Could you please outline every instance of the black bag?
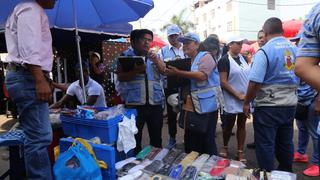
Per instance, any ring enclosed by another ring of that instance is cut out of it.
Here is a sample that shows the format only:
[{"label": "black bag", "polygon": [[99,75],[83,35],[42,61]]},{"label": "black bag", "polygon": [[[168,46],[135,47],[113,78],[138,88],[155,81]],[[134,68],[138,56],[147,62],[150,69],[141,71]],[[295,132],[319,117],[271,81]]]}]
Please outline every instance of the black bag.
[{"label": "black bag", "polygon": [[296,109],[295,118],[296,119],[303,121],[308,119],[308,111],[309,105],[304,105],[300,103],[297,103]]},{"label": "black bag", "polygon": [[199,117],[204,115],[200,115],[194,112],[186,112],[185,116],[186,115],[187,116],[186,119],[185,125],[187,130],[190,131],[198,133],[205,133],[207,132],[208,124],[208,118],[201,118]]}]

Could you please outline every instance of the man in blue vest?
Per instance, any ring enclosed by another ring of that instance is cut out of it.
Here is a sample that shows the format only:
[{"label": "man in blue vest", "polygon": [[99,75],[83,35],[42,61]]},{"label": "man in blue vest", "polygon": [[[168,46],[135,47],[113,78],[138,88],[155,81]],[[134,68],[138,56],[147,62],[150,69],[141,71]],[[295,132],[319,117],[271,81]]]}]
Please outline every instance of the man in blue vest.
[{"label": "man in blue vest", "polygon": [[144,124],[147,123],[150,140],[150,145],[161,148],[162,146],[162,140],[161,135],[163,123],[163,109],[164,97],[162,85],[160,84],[161,77],[159,73],[163,72],[159,66],[158,62],[159,60],[158,56],[154,52],[150,51],[150,44],[153,39],[153,35],[152,31],[145,29],[136,29],[131,32],[130,37],[131,47],[122,54],[125,56],[143,56],[145,60],[144,64],[140,65],[135,65],[133,69],[125,73],[121,66],[118,66],[118,80],[120,81],[119,86],[119,92],[127,107],[136,108],[137,110],[136,124],[139,132],[135,135],[137,145],[135,149],[136,155],[141,149],[141,143]]},{"label": "man in blue vest", "polygon": [[[171,25],[167,27],[167,35],[169,43],[169,44],[160,49],[160,51],[158,52],[160,59],[166,62],[178,59],[185,58],[186,58],[186,56],[183,51],[182,46],[182,45],[177,39],[182,33],[181,29],[176,25]],[[177,131],[177,115],[178,114],[173,111],[173,107],[167,103],[165,104],[167,105],[168,125],[168,129],[170,137],[167,147],[170,148],[174,146],[176,142],[175,138]],[[177,89],[172,89],[168,88],[166,78],[166,76],[163,77],[164,81],[163,81],[166,99],[171,95],[179,92]]]},{"label": "man in blue vest", "polygon": [[276,157],[279,163],[278,170],[288,171],[292,171],[293,151],[293,123],[297,101],[296,88],[297,90],[298,80],[294,73],[294,68],[296,56],[296,47],[282,36],[283,32],[282,23],[280,19],[276,18],[270,18],[263,24],[263,29],[267,43],[255,54],[252,68],[249,77],[249,84],[243,107],[244,112],[249,118],[250,114],[250,103],[254,100],[253,124],[254,126],[254,138],[256,145],[256,156],[258,161],[259,167],[268,171],[274,170],[274,158]]}]

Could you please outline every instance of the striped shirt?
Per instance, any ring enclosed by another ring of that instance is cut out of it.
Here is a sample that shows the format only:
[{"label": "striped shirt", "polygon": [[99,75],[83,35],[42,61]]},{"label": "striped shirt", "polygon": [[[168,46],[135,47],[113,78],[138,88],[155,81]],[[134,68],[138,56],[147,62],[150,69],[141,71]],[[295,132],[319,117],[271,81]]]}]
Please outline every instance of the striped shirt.
[{"label": "striped shirt", "polygon": [[297,57],[316,57],[316,58],[320,57],[320,3],[317,3],[311,10],[307,16],[302,28],[302,32],[300,41],[299,43]]}]

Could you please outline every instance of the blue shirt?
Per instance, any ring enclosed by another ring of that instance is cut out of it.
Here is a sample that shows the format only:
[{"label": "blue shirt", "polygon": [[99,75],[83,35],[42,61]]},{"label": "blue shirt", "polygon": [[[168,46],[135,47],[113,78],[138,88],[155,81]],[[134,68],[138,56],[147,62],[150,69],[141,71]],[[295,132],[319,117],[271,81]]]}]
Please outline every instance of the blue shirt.
[{"label": "blue shirt", "polygon": [[254,56],[254,59],[252,65],[249,76],[249,80],[254,82],[261,83],[263,82],[266,72],[267,68],[267,58],[264,53],[260,50],[259,51],[258,50]]},{"label": "blue shirt", "polygon": [[307,16],[305,21],[303,25],[301,37],[299,44],[299,48],[298,50],[297,57],[316,57],[316,58],[320,57],[320,40],[319,42],[320,34],[320,15],[319,17],[320,9],[320,3],[319,3],[313,7]]}]

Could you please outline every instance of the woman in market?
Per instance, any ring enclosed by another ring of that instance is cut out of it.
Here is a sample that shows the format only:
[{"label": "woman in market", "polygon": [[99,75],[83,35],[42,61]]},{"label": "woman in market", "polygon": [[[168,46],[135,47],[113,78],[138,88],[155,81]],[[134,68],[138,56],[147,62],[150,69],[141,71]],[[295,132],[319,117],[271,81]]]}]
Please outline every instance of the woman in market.
[{"label": "woman in market", "polygon": [[[167,74],[190,79],[190,91],[185,98],[185,102],[182,109],[186,110],[185,123],[185,133],[184,138],[185,146],[185,150],[188,154],[191,151],[196,151],[200,153],[206,153],[212,155],[217,153],[217,149],[215,139],[215,133],[218,114],[218,109],[222,103],[222,95],[220,87],[219,75],[217,68],[217,63],[213,58],[215,54],[210,55],[210,52],[204,51],[208,45],[206,41],[201,43],[198,35],[193,33],[187,33],[186,35],[178,38],[179,41],[183,43],[183,49],[186,55],[188,55],[191,59],[191,71],[186,71],[180,70],[174,67],[169,66],[166,70]],[[212,50],[211,52],[216,53],[217,51]]]},{"label": "woman in market", "polygon": [[236,133],[238,145],[238,152],[237,156],[239,161],[245,162],[244,154],[243,152],[246,133],[246,117],[243,112],[243,102],[249,81],[248,78],[250,67],[244,57],[240,54],[242,46],[243,39],[239,37],[231,37],[227,43],[229,49],[228,53],[221,58],[218,64],[218,67],[220,75],[221,86],[223,91],[223,95],[225,104],[221,117],[224,123],[223,134],[223,141],[224,145],[220,152],[220,156],[224,157],[228,157],[228,144],[232,131],[234,124],[237,119],[237,133]]}]

